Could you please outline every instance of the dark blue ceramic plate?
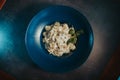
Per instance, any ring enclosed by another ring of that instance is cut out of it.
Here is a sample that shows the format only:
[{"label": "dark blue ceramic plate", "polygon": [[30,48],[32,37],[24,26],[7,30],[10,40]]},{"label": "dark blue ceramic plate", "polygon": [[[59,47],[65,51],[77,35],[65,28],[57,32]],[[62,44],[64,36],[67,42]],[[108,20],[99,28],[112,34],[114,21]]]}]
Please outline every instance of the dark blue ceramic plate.
[{"label": "dark blue ceramic plate", "polygon": [[[52,6],[45,9],[44,9],[37,14],[31,21],[29,25],[27,30],[26,35],[25,41],[28,52],[33,61],[41,68],[47,71],[54,72],[66,72],[74,69],[78,67],[84,63],[88,57],[90,53],[93,46],[93,33],[91,27],[89,23],[83,14],[82,14],[76,10],[70,7],[64,6]],[[43,38],[42,33],[44,31],[44,27],[47,25],[52,24],[57,21],[58,21],[62,23],[67,23],[74,26],[75,30],[79,30],[82,29],[84,30],[84,34],[78,37],[77,43],[76,46],[77,47],[75,51],[74,51],[69,55],[60,57],[56,57],[52,55],[49,54],[45,48],[44,43],[42,41]]]}]

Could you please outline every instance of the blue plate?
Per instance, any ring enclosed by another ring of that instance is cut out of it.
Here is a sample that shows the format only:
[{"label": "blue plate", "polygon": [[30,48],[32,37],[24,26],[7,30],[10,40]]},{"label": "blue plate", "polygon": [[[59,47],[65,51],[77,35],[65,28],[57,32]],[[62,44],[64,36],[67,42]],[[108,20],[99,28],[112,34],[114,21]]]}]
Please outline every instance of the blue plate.
[{"label": "blue plate", "polygon": [[[47,71],[53,72],[57,72],[57,73],[61,72],[65,72],[70,71],[78,67],[84,63],[88,57],[90,53],[93,46],[93,33],[91,27],[89,23],[83,14],[82,14],[76,10],[70,7],[65,6],[55,5],[56,6],[51,6],[45,9],[44,9],[38,13],[38,14],[34,16],[30,23],[26,32],[26,36],[25,41],[28,52],[28,53],[34,62],[41,68]],[[84,30],[84,34],[79,36],[77,42],[76,46],[76,50],[75,50],[69,55],[61,57],[56,57],[52,55],[49,54],[47,50],[46,50],[43,42],[42,41],[43,37],[42,33],[44,30],[44,26],[52,24],[57,21],[58,21],[62,23],[68,23],[70,25],[74,26],[75,30],[79,30],[82,29]]]}]

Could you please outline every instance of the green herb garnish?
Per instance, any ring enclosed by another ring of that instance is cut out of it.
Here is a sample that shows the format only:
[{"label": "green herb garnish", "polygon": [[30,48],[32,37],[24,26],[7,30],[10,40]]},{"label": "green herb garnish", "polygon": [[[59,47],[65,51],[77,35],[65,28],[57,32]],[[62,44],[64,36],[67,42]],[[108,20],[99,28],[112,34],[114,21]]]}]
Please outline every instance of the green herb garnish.
[{"label": "green herb garnish", "polygon": [[75,44],[77,42],[77,38],[75,36],[74,38],[70,38],[67,42],[67,44],[71,43]]},{"label": "green herb garnish", "polygon": [[67,44],[71,43],[75,44],[77,41],[77,37],[81,35],[82,34],[84,34],[84,31],[82,29],[78,31],[75,32],[74,28],[70,28],[69,33],[70,34],[73,36],[67,41]]},{"label": "green herb garnish", "polygon": [[76,31],[76,36],[79,36],[80,34],[84,34],[84,31],[82,30],[78,30],[80,31]]},{"label": "green herb garnish", "polygon": [[74,28],[70,28],[69,33],[69,34],[74,35],[75,33],[75,32]]}]

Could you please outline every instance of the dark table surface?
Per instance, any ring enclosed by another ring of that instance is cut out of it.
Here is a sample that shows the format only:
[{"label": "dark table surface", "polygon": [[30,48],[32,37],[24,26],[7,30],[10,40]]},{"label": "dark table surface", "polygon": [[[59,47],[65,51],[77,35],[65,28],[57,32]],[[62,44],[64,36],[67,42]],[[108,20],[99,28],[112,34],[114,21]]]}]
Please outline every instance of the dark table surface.
[{"label": "dark table surface", "polygon": [[[106,65],[109,61],[112,55],[115,51],[119,45],[120,41],[120,24],[119,20],[120,14],[119,8],[120,10],[120,1],[114,0],[113,1],[107,0],[101,1],[103,0],[7,0],[6,4],[3,7],[1,11],[0,9],[0,70],[1,70],[11,75],[18,80],[98,80],[104,69]],[[85,63],[81,66],[79,68],[67,73],[58,74],[46,72],[42,70],[36,65],[34,63],[30,58],[27,52],[25,45],[25,40],[24,42],[26,30],[30,20],[31,20],[33,16],[37,14],[39,11],[49,6],[54,4],[65,5],[70,6],[76,9],[85,15],[92,27],[94,34],[94,44],[93,49],[90,55]]]}]

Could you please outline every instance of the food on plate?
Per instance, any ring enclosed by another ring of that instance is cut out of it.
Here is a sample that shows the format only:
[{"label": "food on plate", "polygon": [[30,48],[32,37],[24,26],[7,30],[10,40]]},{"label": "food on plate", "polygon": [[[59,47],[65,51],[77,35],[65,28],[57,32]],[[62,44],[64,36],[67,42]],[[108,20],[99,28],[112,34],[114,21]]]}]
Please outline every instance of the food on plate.
[{"label": "food on plate", "polygon": [[60,24],[62,23],[59,22],[55,22],[54,24],[45,26],[45,32],[44,30],[43,35],[44,39],[43,37],[43,42],[45,45],[45,47],[49,53],[49,54],[53,54],[52,55],[60,57],[61,56],[64,54],[70,54],[70,52],[76,49],[76,45],[75,45],[77,41],[77,37],[82,33],[84,33],[84,32],[83,30],[77,31],[75,31],[74,27],[69,27],[67,23]]}]

